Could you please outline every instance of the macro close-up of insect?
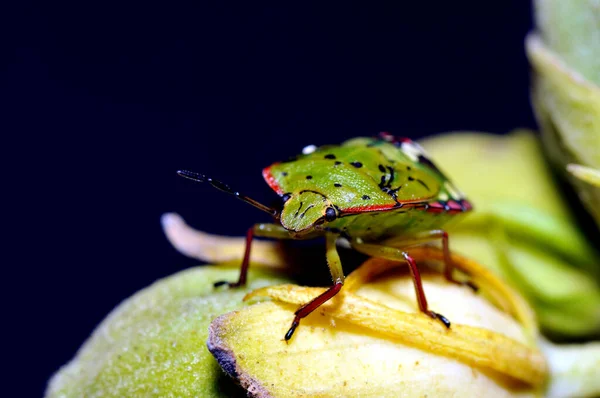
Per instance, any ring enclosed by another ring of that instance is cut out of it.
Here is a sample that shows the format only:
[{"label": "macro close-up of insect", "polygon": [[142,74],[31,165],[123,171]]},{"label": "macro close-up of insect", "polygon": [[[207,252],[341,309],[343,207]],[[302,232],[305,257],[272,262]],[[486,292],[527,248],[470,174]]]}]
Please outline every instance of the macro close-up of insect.
[{"label": "macro close-up of insect", "polygon": [[437,240],[442,242],[444,254],[444,277],[449,281],[477,288],[470,282],[459,282],[454,278],[447,231],[443,229],[448,223],[472,209],[472,205],[427,156],[421,146],[407,138],[398,138],[386,133],[380,133],[378,137],[350,139],[339,145],[306,146],[301,154],[286,161],[274,163],[264,169],[262,174],[269,187],[279,195],[281,204],[277,207],[266,206],[232,189],[228,185],[202,174],[182,170],[177,172],[180,176],[199,182],[206,182],[218,189],[231,194],[274,217],[274,222],[256,224],[247,231],[246,246],[238,282],[217,281],[214,286],[227,285],[233,288],[246,284],[253,237],[281,239],[309,239],[324,236],[326,243],[326,258],[334,284],[327,290],[299,308],[285,337],[286,341],[290,339],[302,319],[338,293],[344,284],[344,274],[336,245],[339,239],[345,239],[353,249],[369,256],[407,262],[413,280],[419,311],[451,328],[450,320],[429,308],[417,264],[405,249],[411,246]]},{"label": "macro close-up of insect", "polygon": [[600,41],[600,0],[538,0],[494,2],[429,2],[195,2],[35,3],[10,14],[15,27],[3,74],[4,130],[24,154],[8,190],[10,280],[21,283],[7,306],[17,340],[14,360],[23,362],[25,383],[13,377],[15,396],[43,396],[47,398],[128,397],[286,398],[291,397],[405,397],[600,398]]}]

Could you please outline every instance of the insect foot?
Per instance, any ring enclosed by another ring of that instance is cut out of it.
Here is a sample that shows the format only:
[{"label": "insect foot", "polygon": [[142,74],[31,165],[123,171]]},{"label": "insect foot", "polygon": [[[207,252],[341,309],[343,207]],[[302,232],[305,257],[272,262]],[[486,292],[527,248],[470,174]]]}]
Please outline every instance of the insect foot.
[{"label": "insect foot", "polygon": [[462,284],[467,286],[473,290],[476,294],[479,290],[479,289],[478,285],[477,285],[471,281],[466,281],[462,283]]},{"label": "insect foot", "polygon": [[459,281],[452,278],[449,279],[447,278],[448,281],[457,285],[462,286],[466,286],[470,288],[473,292],[477,293],[479,290],[479,289],[478,285],[473,282],[469,280],[465,281]]},{"label": "insect foot", "polygon": [[233,282],[222,281],[218,281],[213,284],[214,288],[220,287],[221,286],[226,285],[230,288],[236,288],[244,285],[243,283],[237,282],[233,283]]},{"label": "insect foot", "polygon": [[284,337],[284,340],[287,342],[291,339],[296,329],[299,325],[299,319],[296,317],[292,323],[291,327],[289,329],[286,333]]},{"label": "insect foot", "polygon": [[444,316],[433,311],[430,311],[426,314],[428,315],[432,318],[434,319],[438,319],[446,328],[450,329],[451,325],[451,322]]}]

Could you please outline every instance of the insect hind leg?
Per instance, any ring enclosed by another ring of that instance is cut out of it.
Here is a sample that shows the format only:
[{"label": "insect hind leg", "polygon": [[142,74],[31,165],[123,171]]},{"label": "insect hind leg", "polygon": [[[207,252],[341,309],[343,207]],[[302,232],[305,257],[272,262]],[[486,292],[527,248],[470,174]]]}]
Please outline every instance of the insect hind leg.
[{"label": "insect hind leg", "polygon": [[450,328],[451,322],[444,316],[429,309],[422,283],[421,277],[415,260],[406,252],[395,247],[373,244],[358,243],[357,241],[352,242],[352,247],[356,250],[364,254],[375,257],[383,258],[395,261],[405,261],[408,263],[410,272],[413,282],[419,310],[433,319],[439,320],[446,328]]},{"label": "insect hind leg", "polygon": [[449,247],[449,241],[448,234],[445,230],[437,229],[434,230],[419,232],[409,237],[392,238],[384,242],[385,245],[402,248],[403,247],[429,242],[436,239],[441,239],[442,243],[442,248],[444,256],[444,269],[443,274],[446,280],[452,283],[464,286],[467,286],[477,293],[479,287],[470,280],[464,281],[455,279],[454,274],[455,266],[451,258]]}]

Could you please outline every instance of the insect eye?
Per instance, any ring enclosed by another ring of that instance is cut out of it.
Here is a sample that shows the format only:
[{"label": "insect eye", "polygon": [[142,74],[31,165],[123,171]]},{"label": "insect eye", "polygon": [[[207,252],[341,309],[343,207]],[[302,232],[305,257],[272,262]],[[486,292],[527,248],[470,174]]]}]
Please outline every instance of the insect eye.
[{"label": "insect eye", "polygon": [[281,196],[281,198],[282,202],[284,203],[288,201],[291,197],[291,194],[287,193]]},{"label": "insect eye", "polygon": [[338,217],[337,216],[335,209],[332,207],[328,207],[325,212],[325,220],[329,222],[334,220]]}]

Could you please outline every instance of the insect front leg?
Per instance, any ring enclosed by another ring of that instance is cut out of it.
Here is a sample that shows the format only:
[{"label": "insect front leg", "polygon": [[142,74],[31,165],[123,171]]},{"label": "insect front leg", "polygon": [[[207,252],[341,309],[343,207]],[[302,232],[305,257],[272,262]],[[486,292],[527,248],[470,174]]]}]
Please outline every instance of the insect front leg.
[{"label": "insect front leg", "polygon": [[408,253],[397,248],[383,245],[359,243],[354,240],[351,244],[354,249],[369,256],[383,258],[395,261],[407,261],[413,281],[418,304],[420,311],[431,317],[431,318],[440,320],[447,328],[450,328],[451,323],[447,318],[440,314],[433,311],[429,310],[419,271],[415,261]]},{"label": "insect front leg", "polygon": [[278,224],[262,223],[258,223],[248,229],[246,236],[245,252],[241,266],[239,280],[235,282],[220,281],[214,283],[214,287],[225,285],[232,287],[244,286],[247,281],[247,275],[249,267],[252,242],[255,237],[263,237],[279,239],[290,239],[292,238],[287,230]]},{"label": "insect front leg", "polygon": [[324,292],[299,308],[295,313],[295,316],[291,326],[284,337],[286,341],[290,340],[297,327],[298,327],[301,319],[307,316],[312,312],[337,294],[341,290],[345,278],[336,245],[337,238],[338,236],[334,234],[326,234],[326,257],[332,278],[333,282],[333,286],[332,286]]},{"label": "insect front leg", "polygon": [[444,277],[450,282],[470,287],[474,291],[478,291],[478,287],[471,281],[460,281],[455,279],[453,272],[455,268],[454,264],[451,259],[449,247],[449,241],[448,234],[445,230],[437,229],[436,230],[424,231],[413,234],[409,237],[400,237],[388,239],[383,244],[387,246],[400,247],[400,248],[431,241],[437,239],[441,239],[444,256]]}]

